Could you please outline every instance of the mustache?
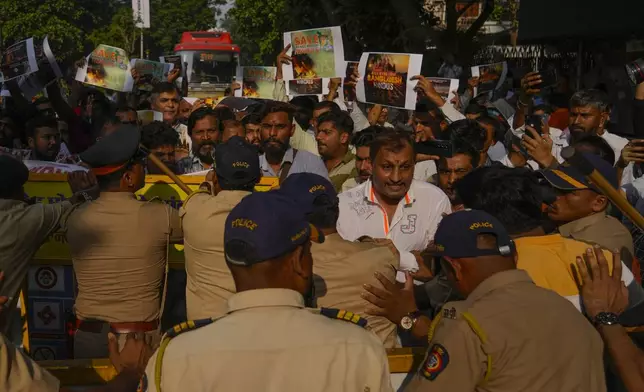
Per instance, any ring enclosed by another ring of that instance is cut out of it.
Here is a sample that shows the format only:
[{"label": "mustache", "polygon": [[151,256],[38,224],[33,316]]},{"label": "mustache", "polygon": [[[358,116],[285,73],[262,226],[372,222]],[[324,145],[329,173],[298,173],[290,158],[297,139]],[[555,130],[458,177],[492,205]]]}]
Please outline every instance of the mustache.
[{"label": "mustache", "polygon": [[268,144],[269,143],[276,143],[283,146],[285,143],[278,139],[273,137],[269,137],[271,138],[262,141],[261,143],[263,146]]}]

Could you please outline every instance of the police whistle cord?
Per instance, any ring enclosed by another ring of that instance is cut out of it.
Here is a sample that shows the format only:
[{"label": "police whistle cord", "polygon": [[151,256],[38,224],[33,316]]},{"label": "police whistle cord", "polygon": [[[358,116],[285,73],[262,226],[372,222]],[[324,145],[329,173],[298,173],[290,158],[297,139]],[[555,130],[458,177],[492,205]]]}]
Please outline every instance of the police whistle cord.
[{"label": "police whistle cord", "polygon": [[644,231],[644,217],[629,203],[627,199],[604,178],[582,154],[576,152],[574,147],[565,147],[561,154],[568,164],[572,165],[585,176],[616,206],[641,230]]},{"label": "police whistle cord", "polygon": [[150,153],[145,147],[141,146],[139,148],[147,154],[147,158],[151,161],[166,175],[184,192],[188,195],[192,194],[192,190],[171,170],[153,153]]}]

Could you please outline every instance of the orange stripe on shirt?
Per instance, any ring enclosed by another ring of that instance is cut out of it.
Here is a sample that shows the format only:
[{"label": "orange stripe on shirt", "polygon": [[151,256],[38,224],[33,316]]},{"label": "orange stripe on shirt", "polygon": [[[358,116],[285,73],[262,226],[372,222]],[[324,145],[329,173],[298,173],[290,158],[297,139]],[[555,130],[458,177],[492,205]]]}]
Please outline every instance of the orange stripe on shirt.
[{"label": "orange stripe on shirt", "polygon": [[389,231],[389,227],[388,216],[386,212],[382,206],[375,201],[375,196],[373,188],[371,188],[370,195],[370,200],[379,207],[383,215],[383,219],[384,223],[383,226],[385,234],[386,235],[388,235]]}]

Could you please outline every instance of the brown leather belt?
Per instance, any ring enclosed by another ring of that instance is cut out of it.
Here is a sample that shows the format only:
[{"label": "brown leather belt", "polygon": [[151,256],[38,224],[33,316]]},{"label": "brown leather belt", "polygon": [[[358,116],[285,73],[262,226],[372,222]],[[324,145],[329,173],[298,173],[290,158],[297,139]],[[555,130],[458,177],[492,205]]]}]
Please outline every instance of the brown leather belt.
[{"label": "brown leather belt", "polygon": [[159,325],[159,320],[149,321],[151,322],[122,322],[110,323],[98,320],[77,320],[77,329],[83,331],[83,332],[98,333],[102,332],[105,325],[109,323],[110,331],[116,334],[125,334],[133,332],[149,332],[157,329]]}]

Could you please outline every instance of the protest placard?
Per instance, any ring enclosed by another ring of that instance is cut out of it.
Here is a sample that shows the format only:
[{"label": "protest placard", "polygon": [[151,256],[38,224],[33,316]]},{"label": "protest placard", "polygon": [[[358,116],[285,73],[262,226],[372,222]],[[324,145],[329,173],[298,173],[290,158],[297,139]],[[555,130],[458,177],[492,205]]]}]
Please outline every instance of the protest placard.
[{"label": "protest placard", "polygon": [[123,49],[101,44],[87,57],[85,65],[77,70],[76,80],[86,84],[117,91],[126,92],[132,91],[133,81],[128,57],[126,53]]},{"label": "protest placard", "polygon": [[34,48],[38,66],[38,70],[28,75],[24,75],[18,78],[18,84],[25,98],[29,100],[35,96],[56,80],[62,77],[62,73],[48,42],[48,36],[43,39],[42,44],[35,44]]},{"label": "protest placard", "polygon": [[356,85],[351,83],[351,76],[355,73],[359,66],[359,62],[346,62],[346,67],[345,76],[343,80],[343,87],[342,94],[343,92],[344,101],[351,102],[356,101]]},{"label": "protest placard", "polygon": [[30,74],[38,70],[38,63],[35,51],[33,38],[29,38],[8,47],[3,54],[0,66],[0,82],[7,81],[21,76]]},{"label": "protest placard", "polygon": [[428,80],[431,81],[434,88],[444,101],[448,102],[455,96],[454,92],[458,90],[459,86],[459,80],[457,79],[444,78],[434,77],[429,77]]},{"label": "protest placard", "polygon": [[416,93],[414,89],[416,82],[409,80],[414,76],[420,74],[423,56],[418,54],[374,53],[363,53],[359,65],[360,74],[362,78],[356,86],[356,93],[358,101],[366,103],[380,104],[386,106],[414,110],[416,102]]},{"label": "protest placard", "polygon": [[170,63],[165,63],[152,61],[141,59],[132,59],[130,63],[131,68],[135,69],[138,74],[138,80],[134,82],[137,89],[143,91],[152,91],[154,85],[166,80],[169,72],[173,65]]},{"label": "protest placard", "polygon": [[272,99],[277,69],[276,67],[255,66],[249,66],[247,67],[241,67],[242,77],[242,87],[241,91],[243,97],[254,98]]},{"label": "protest placard", "polygon": [[292,96],[307,95],[320,95],[328,93],[328,79],[323,79],[320,78],[316,79],[311,79],[289,80],[287,85],[288,89],[288,95]]},{"label": "protest placard", "polygon": [[507,66],[506,62],[499,62],[499,63],[480,65],[471,67],[471,72],[473,77],[479,77],[479,84],[474,93],[475,96],[497,89],[504,83],[507,73]]},{"label": "protest placard", "polygon": [[138,122],[139,120],[141,126],[145,126],[154,121],[163,121],[163,113],[157,111],[149,110],[140,110],[136,112],[138,113],[137,114]]},{"label": "protest placard", "polygon": [[183,73],[184,64],[183,63],[180,55],[169,55],[167,56],[160,56],[159,59],[161,63],[167,63],[172,65],[171,69],[170,70],[178,68],[182,70]]}]

